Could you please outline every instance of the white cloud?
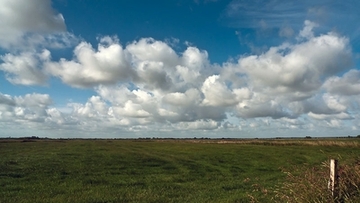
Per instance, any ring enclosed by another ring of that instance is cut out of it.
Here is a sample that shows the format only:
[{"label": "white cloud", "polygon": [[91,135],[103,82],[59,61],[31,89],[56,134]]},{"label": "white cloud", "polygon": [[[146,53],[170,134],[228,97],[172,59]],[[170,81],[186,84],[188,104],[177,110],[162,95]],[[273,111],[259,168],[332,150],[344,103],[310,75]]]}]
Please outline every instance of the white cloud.
[{"label": "white cloud", "polygon": [[219,75],[214,75],[212,76],[211,76],[205,80],[201,89],[205,97],[203,103],[205,104],[203,105],[222,106],[229,106],[233,105],[237,103],[235,94],[229,90],[224,82],[219,81]]},{"label": "white cloud", "polygon": [[330,109],[334,111],[335,112],[343,112],[348,108],[344,105],[339,102],[340,98],[336,96],[331,95],[326,93],[326,94],[323,95],[323,99],[325,103],[329,108]]},{"label": "white cloud", "polygon": [[4,61],[0,65],[0,70],[4,71],[6,75],[6,79],[10,82],[14,84],[29,85],[45,85],[47,78],[47,76],[42,69],[43,64],[42,63],[46,61],[50,60],[50,52],[44,49],[42,53],[36,54],[29,52],[25,52],[18,55],[14,55],[9,53],[3,56],[0,56],[0,60]]},{"label": "white cloud", "polygon": [[49,95],[37,94],[36,93],[32,94],[27,94],[24,96],[11,97],[10,95],[5,95],[0,93],[0,109],[2,110],[0,114],[0,120],[4,121],[11,121],[25,124],[28,122],[43,122],[47,116],[46,110],[48,106],[52,104],[52,100],[50,99]]},{"label": "white cloud", "polygon": [[315,23],[308,20],[307,19],[304,23],[304,28],[300,31],[299,36],[300,40],[301,38],[310,39],[314,37],[313,29],[316,27],[318,27],[318,24]]},{"label": "white cloud", "polygon": [[183,93],[177,92],[165,94],[161,92],[156,92],[154,91],[150,92],[138,89],[130,90],[124,86],[114,87],[101,86],[96,90],[102,98],[110,103],[112,115],[118,118],[130,118],[138,121],[140,120],[135,118],[146,118],[146,121],[152,123],[165,123],[169,122],[173,123],[195,121],[199,119],[210,119],[219,121],[225,118],[224,112],[222,107],[218,108],[206,107],[201,104],[203,99],[200,95],[200,91],[196,89],[190,89]]},{"label": "white cloud", "polygon": [[145,118],[150,116],[150,113],[144,110],[140,104],[138,104],[134,103],[130,100],[126,102],[123,107],[113,107],[114,112],[119,115],[121,116],[130,117],[141,118]]},{"label": "white cloud", "polygon": [[54,108],[50,108],[46,110],[46,112],[48,116],[45,120],[45,122],[49,123],[53,123],[56,125],[54,126],[59,126],[60,124],[60,126],[66,123],[66,120],[65,120],[63,115],[58,109]]},{"label": "white cloud", "polygon": [[17,105],[24,107],[35,107],[44,108],[52,104],[52,101],[49,95],[45,94],[40,94],[35,93],[31,94],[27,94],[24,96],[14,97],[14,99]]},{"label": "white cloud", "polygon": [[333,76],[326,80],[323,86],[327,91],[333,94],[349,96],[352,95],[359,95],[360,93],[360,71],[358,70],[352,69],[346,73],[341,77],[337,76]]},{"label": "white cloud", "polygon": [[100,84],[113,84],[121,80],[125,80],[133,74],[130,66],[127,62],[124,51],[121,45],[114,39],[105,38],[101,40],[98,45],[98,49],[94,50],[90,43],[82,42],[74,49],[74,59],[69,61],[65,59],[62,59],[58,62],[50,62],[45,64],[48,73],[55,76],[59,77],[63,82],[72,86],[82,88],[94,86]]},{"label": "white cloud", "polygon": [[85,105],[73,105],[74,109],[74,113],[75,113],[82,117],[86,117],[90,118],[99,119],[102,115],[106,115],[108,110],[106,109],[108,108],[104,101],[98,96],[92,96],[88,101]]},{"label": "white cloud", "polygon": [[290,117],[288,118],[294,117],[286,106],[274,100],[272,100],[263,96],[259,96],[255,95],[252,100],[247,100],[240,103],[236,106],[237,113],[239,117],[246,118],[268,117],[270,117],[274,119],[276,119],[284,117]]},{"label": "white cloud", "polygon": [[8,106],[15,106],[16,104],[15,102],[10,95],[2,94],[0,92],[0,104]]},{"label": "white cloud", "polygon": [[140,61],[147,61],[160,62],[164,63],[165,66],[169,67],[174,67],[178,62],[177,63],[178,58],[177,55],[174,50],[165,43],[160,41],[157,41],[151,38],[143,38],[138,41],[135,41],[127,46],[126,48],[133,58],[134,63],[135,62]]},{"label": "white cloud", "polygon": [[199,105],[200,104],[202,100],[200,91],[196,89],[192,88],[193,89],[189,89],[184,93],[178,92],[170,93],[164,96],[163,98],[164,102],[165,102],[172,105],[182,107],[180,106],[184,106]]},{"label": "white cloud", "polygon": [[220,123],[213,120],[205,120],[201,119],[193,122],[182,122],[175,125],[174,126],[179,129],[182,130],[213,130],[219,128]]},{"label": "white cloud", "polygon": [[360,104],[358,97],[359,71],[353,69],[340,76],[339,74],[350,69],[352,57],[348,39],[331,32],[317,36],[312,31],[313,25],[310,21],[305,23],[303,31],[299,33],[300,40],[272,47],[262,54],[241,56],[237,61],[229,61],[221,65],[211,64],[207,52],[190,46],[181,53],[177,53],[166,43],[149,38],[141,39],[123,47],[116,37],[101,37],[96,48],[86,42],[81,42],[75,47],[73,59],[62,58],[58,61],[52,61],[48,49],[38,53],[26,51],[3,55],[0,69],[7,74],[7,79],[14,84],[33,85],[43,85],[49,77],[58,77],[67,85],[79,88],[93,88],[95,92],[85,103],[67,103],[67,112],[54,105],[49,95],[35,94],[20,96],[0,95],[0,121],[12,125],[25,123],[30,128],[39,128],[73,130],[84,132],[110,132],[114,134],[129,132],[147,133],[152,131],[161,132],[190,130],[197,133],[205,131],[253,133],[256,129],[265,132],[270,129],[277,132],[285,133],[290,129],[313,131],[318,125],[323,129],[338,129],[345,125],[353,129],[357,129],[359,118],[357,114]]},{"label": "white cloud", "polygon": [[208,55],[209,54],[205,51],[201,51],[195,47],[191,47],[191,46],[187,48],[183,54],[182,59],[182,61],[183,65],[195,71],[199,71],[204,68],[204,67],[209,66]]},{"label": "white cloud", "polygon": [[74,59],[68,60],[63,58],[56,62],[51,62],[45,63],[46,69],[48,74],[58,77],[65,83],[74,87],[83,88],[88,88],[103,84],[103,85],[114,84],[118,82],[133,82],[139,87],[149,90],[156,90],[168,92],[174,90],[184,90],[190,87],[196,87],[203,82],[212,69],[207,57],[207,52],[203,52],[194,47],[188,47],[180,57],[171,47],[169,47],[166,43],[149,38],[141,39],[130,44],[123,48],[116,37],[110,37],[106,36],[99,39],[98,48],[95,50],[90,43],[82,42],[74,49]]},{"label": "white cloud", "polygon": [[136,68],[137,72],[137,76],[134,81],[143,85],[144,88],[149,89],[157,89],[168,90],[173,87],[172,79],[169,76],[167,72],[163,62],[145,61],[138,63],[138,65]]},{"label": "white cloud", "polygon": [[186,66],[183,66],[179,65],[177,66],[176,67],[176,73],[180,76],[179,79],[181,78],[181,80],[185,83],[189,85],[194,85],[195,87],[198,81],[197,79],[200,77],[200,73],[199,70],[195,70],[190,68]]},{"label": "white cloud", "polygon": [[336,74],[350,67],[351,63],[351,51],[346,38],[340,37],[332,33],[325,34],[294,45],[288,44],[284,44],[280,46],[271,48],[265,53],[261,55],[254,55],[240,58],[238,67],[244,69],[254,84],[254,88],[263,89],[271,93],[306,92],[310,94],[321,86],[323,78]]},{"label": "white cloud", "polygon": [[24,0],[2,0],[0,3],[0,23],[1,30],[0,31],[0,47],[9,48],[14,45],[22,45],[17,42],[28,34],[35,33],[43,33],[48,34],[58,32],[62,32],[66,30],[66,28],[63,16],[52,9],[50,0],[34,0],[30,1]]},{"label": "white cloud", "polygon": [[353,118],[347,114],[343,112],[336,114],[329,115],[327,114],[315,114],[311,112],[307,114],[312,118],[320,120],[329,120],[333,121],[333,120],[338,119],[345,120]]}]

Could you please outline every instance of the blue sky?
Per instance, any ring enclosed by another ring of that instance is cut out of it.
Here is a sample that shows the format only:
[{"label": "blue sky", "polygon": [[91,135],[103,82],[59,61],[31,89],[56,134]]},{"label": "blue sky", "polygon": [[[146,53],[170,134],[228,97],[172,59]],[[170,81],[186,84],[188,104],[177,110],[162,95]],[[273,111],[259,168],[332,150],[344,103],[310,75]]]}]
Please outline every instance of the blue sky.
[{"label": "blue sky", "polygon": [[228,0],[115,1],[81,0],[0,0],[0,105],[0,137],[40,136],[45,137],[110,137],[119,138],[156,137],[250,137],[337,136],[358,135],[360,126],[360,15],[357,11],[360,3],[354,0],[339,2],[327,0],[310,1],[306,0],[300,2],[279,0],[264,1]]}]

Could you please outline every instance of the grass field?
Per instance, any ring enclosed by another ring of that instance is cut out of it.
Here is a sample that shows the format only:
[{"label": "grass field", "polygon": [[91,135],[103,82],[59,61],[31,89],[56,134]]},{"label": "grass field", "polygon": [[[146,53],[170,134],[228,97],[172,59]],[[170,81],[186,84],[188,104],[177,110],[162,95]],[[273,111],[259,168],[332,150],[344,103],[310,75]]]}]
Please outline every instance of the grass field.
[{"label": "grass field", "polygon": [[304,165],[313,166],[319,165],[331,157],[340,158],[340,162],[345,162],[359,157],[360,139],[318,140],[314,139],[292,140],[116,140],[42,140],[0,139],[0,202],[91,202],[95,203],[106,202],[249,202],[249,194],[262,202],[269,202],[271,196],[266,195],[266,190],[258,192],[253,192],[256,187],[271,188],[285,180],[285,175],[282,170]]}]

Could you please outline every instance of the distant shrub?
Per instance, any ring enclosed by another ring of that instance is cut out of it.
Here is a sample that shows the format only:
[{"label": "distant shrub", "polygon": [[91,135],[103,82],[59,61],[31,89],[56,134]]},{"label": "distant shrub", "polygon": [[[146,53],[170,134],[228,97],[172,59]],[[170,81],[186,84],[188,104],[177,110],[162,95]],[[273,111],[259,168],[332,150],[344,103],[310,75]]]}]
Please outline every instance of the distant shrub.
[{"label": "distant shrub", "polygon": [[33,136],[29,137],[24,137],[20,139],[23,139],[22,142],[36,142],[36,140],[42,139],[40,137],[36,136]]}]

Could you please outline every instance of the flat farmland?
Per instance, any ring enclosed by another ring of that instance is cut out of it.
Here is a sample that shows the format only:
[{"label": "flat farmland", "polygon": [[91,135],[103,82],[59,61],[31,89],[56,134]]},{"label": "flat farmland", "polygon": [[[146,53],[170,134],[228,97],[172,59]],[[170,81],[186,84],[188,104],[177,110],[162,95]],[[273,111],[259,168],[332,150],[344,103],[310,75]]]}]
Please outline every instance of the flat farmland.
[{"label": "flat farmland", "polygon": [[178,139],[114,140],[70,140],[24,139],[0,139],[0,202],[91,202],[95,203],[106,202],[250,202],[253,197],[262,202],[271,201],[272,196],[266,191],[285,181],[286,174],[282,171],[304,166],[313,167],[318,166],[332,158],[337,158],[342,163],[359,158],[360,139],[349,138],[347,139],[314,139],[248,140],[222,139],[216,140],[196,139],[192,140]]}]

